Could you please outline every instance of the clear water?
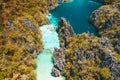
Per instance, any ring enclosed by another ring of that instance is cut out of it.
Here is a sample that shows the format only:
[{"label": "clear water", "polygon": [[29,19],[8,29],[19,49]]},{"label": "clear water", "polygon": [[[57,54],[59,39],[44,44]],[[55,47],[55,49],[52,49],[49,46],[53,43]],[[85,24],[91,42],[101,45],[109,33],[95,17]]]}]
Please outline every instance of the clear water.
[{"label": "clear water", "polygon": [[47,25],[42,25],[44,26],[40,27],[41,32],[42,30],[42,34],[43,40],[44,48],[43,52],[38,55],[36,60],[37,62],[37,70],[36,68],[37,76],[37,80],[64,80],[64,78],[60,76],[61,77],[55,77],[51,76],[51,71],[53,66],[52,55],[55,47],[58,48],[60,48],[60,44],[58,35],[55,29],[58,27],[54,25],[56,24],[52,24],[55,22],[55,18],[51,16],[48,18],[51,19],[52,23],[51,21],[51,24]]},{"label": "clear water", "polygon": [[51,14],[55,16],[53,17],[56,17],[58,21],[60,18],[61,17],[65,17],[73,27],[73,28],[77,34],[85,32],[95,33],[93,34],[97,35],[97,31],[96,30],[89,22],[89,18],[92,12],[100,6],[101,6],[101,4],[94,2],[90,0],[73,0],[73,1],[69,3],[65,3],[60,5],[55,9],[50,11]]},{"label": "clear water", "polygon": [[37,62],[37,67],[36,71],[37,75],[37,80],[64,80],[64,77],[60,76],[61,77],[55,77],[51,76],[51,71],[53,66],[52,55],[55,47],[58,48],[60,48],[60,43],[58,35],[56,31],[57,26],[58,26],[57,22],[59,21],[57,20],[61,18],[59,17],[65,17],[70,23],[73,27],[76,33],[79,33],[88,32],[88,31],[95,34],[97,33],[95,29],[94,29],[92,25],[90,25],[88,19],[89,21],[89,17],[92,11],[96,9],[98,6],[99,8],[99,4],[92,2],[89,0],[74,0],[74,1],[67,3],[65,3],[59,6],[55,9],[49,12],[53,15],[49,16],[46,17],[50,20],[50,24],[46,25],[43,25],[40,29],[42,32],[42,36],[43,40],[44,48],[43,52],[38,55],[36,60]]}]

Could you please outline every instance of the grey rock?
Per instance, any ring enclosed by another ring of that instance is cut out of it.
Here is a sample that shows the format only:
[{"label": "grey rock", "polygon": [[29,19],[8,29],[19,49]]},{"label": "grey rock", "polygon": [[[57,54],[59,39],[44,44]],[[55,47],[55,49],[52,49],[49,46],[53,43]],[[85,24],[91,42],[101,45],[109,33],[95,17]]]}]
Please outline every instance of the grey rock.
[{"label": "grey rock", "polygon": [[37,27],[34,23],[29,20],[30,19],[25,18],[24,21],[24,22],[27,26],[28,27],[32,29],[37,32],[39,32]]},{"label": "grey rock", "polygon": [[58,69],[54,68],[53,67],[51,75],[57,77],[61,76],[60,75],[60,71]]},{"label": "grey rock", "polygon": [[61,43],[60,42],[61,46],[61,47],[65,47],[67,45],[66,41],[66,37],[71,37],[75,34],[73,29],[71,25],[67,22],[65,18],[61,17],[61,18],[58,22],[59,26],[57,30],[57,31],[59,34],[59,36],[61,40],[60,39]]},{"label": "grey rock", "polygon": [[[58,23],[59,25],[58,32],[60,32],[65,36],[67,36],[71,37],[75,34],[73,29],[71,25],[67,22],[65,18],[61,17],[61,18]],[[59,29],[64,28],[61,30]],[[59,31],[59,30],[60,30],[61,31]]]},{"label": "grey rock", "polygon": [[48,3],[49,6],[50,11],[51,10],[56,8],[58,5],[58,0],[49,0],[49,5]]},{"label": "grey rock", "polygon": [[[58,77],[56,76],[61,76],[59,75],[60,73],[60,72],[64,70],[66,63],[65,56],[62,55],[65,53],[66,38],[67,36],[71,37],[75,34],[73,29],[71,25],[70,27],[70,24],[65,20],[66,19],[62,17],[59,21],[58,23],[59,25],[59,29],[58,27],[57,31],[59,34],[61,41],[60,39],[61,43],[60,41],[61,47],[60,49],[56,48],[54,49],[53,58],[54,62],[54,66],[51,74],[53,74],[51,75]],[[63,36],[60,36],[61,35]]]}]

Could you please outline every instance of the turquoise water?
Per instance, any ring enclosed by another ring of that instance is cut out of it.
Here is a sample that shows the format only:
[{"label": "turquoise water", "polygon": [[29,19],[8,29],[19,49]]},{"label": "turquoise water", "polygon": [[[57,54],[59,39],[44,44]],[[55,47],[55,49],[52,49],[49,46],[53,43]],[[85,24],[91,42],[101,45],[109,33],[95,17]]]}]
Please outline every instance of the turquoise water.
[{"label": "turquoise water", "polygon": [[61,18],[59,17],[65,17],[70,23],[73,27],[76,33],[88,32],[88,31],[95,34],[96,35],[97,33],[95,29],[94,29],[92,25],[90,25],[88,19],[89,21],[89,17],[91,13],[91,12],[100,6],[101,5],[94,2],[89,1],[91,0],[74,0],[74,1],[67,3],[65,3],[59,6],[55,9],[49,12],[52,14],[49,16],[45,16],[50,20],[50,24],[41,26],[40,29],[42,33],[43,42],[44,46],[44,48],[43,52],[38,55],[36,60],[37,62],[37,66],[36,70],[37,76],[37,80],[64,80],[64,77],[60,76],[61,77],[55,77],[51,76],[51,71],[53,66],[52,55],[55,47],[58,48],[60,48],[60,43],[58,35],[56,31],[57,26],[58,26],[57,22],[59,21],[57,20]]},{"label": "turquoise water", "polygon": [[41,26],[40,29],[42,32],[42,36],[43,40],[44,48],[43,52],[38,55],[36,60],[37,62],[37,67],[36,71],[37,75],[37,80],[64,80],[64,77],[60,76],[61,77],[55,77],[51,76],[52,67],[53,67],[52,55],[55,47],[58,48],[60,48],[60,44],[58,35],[56,31],[57,26],[54,25],[56,24],[52,24],[56,21],[55,18],[52,16],[46,16],[51,20],[51,24]]},{"label": "turquoise water", "polygon": [[92,12],[100,6],[101,4],[94,2],[90,0],[73,0],[73,1],[69,3],[65,3],[61,5],[60,5],[55,9],[50,11],[51,14],[55,16],[53,17],[56,17],[58,21],[60,18],[61,17],[65,17],[73,27],[73,28],[77,34],[80,33],[86,32],[95,33],[93,34],[97,35],[97,31],[95,29],[89,22],[89,18]]}]

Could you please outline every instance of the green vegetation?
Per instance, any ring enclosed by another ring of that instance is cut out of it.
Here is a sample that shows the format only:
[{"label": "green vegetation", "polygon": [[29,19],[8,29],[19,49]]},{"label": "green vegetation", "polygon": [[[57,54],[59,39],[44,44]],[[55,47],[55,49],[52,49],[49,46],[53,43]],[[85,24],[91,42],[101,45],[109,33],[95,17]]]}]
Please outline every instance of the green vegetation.
[{"label": "green vegetation", "polygon": [[[36,64],[35,60],[34,60],[36,55],[41,52],[43,48],[41,32],[39,28],[39,26],[45,24],[49,22],[46,18],[46,13],[47,15],[48,10],[50,10],[50,3],[51,1],[51,6],[53,6],[57,5],[56,1],[48,0],[0,0],[0,80],[34,80],[36,79],[36,75],[34,71],[37,65]],[[56,5],[53,5],[54,4]]]},{"label": "green vegetation", "polygon": [[112,4],[113,3],[114,4],[120,1],[118,0],[104,0],[106,4]]},{"label": "green vegetation", "polygon": [[[119,8],[120,4],[119,2],[115,2],[114,4],[105,5],[94,11],[92,15],[91,20],[94,25],[97,29],[100,36],[107,37],[110,41],[114,47],[115,51],[120,54],[120,52],[119,47],[120,49],[119,45],[120,41],[120,35],[119,37],[120,33],[119,34],[120,30],[120,23],[119,25],[120,19],[120,10]],[[94,17],[92,16],[97,15]],[[96,20],[94,19],[97,18]],[[115,0],[117,1],[119,0]]]},{"label": "green vegetation", "polygon": [[[106,39],[102,38],[98,38],[93,36],[91,36],[85,33],[84,34],[78,35],[76,35],[72,37],[68,37],[66,38],[67,40],[66,44],[69,44],[66,47],[66,48],[65,52],[63,56],[65,56],[66,64],[65,68],[62,72],[62,76],[63,74],[66,78],[66,80],[102,80],[100,79],[105,80],[112,80],[111,71],[107,68],[102,66],[105,59],[105,55],[109,54],[108,53],[108,51],[105,47],[105,45],[101,44],[100,41],[104,41]],[[112,48],[111,49],[112,51]]]},{"label": "green vegetation", "polygon": [[101,70],[100,68],[100,73],[102,77],[106,80],[107,79],[109,79],[110,73],[111,75],[109,68],[102,68]]},{"label": "green vegetation", "polygon": [[[119,75],[120,67],[119,63],[120,61],[120,8],[120,4],[117,0],[117,2],[107,3],[106,1],[106,5],[101,6],[101,7],[93,12],[91,16],[91,21],[98,31],[99,37],[96,37],[90,34],[82,33],[84,34],[80,34],[74,35],[76,34],[69,34],[73,32],[70,27],[71,26],[66,25],[66,22],[62,21],[64,25],[58,25],[60,26],[58,30],[61,42],[61,49],[55,52],[57,54],[53,56],[53,58],[55,61],[55,63],[54,68],[60,71],[62,75],[66,77],[66,80],[119,80],[120,78],[120,73]],[[58,57],[58,55],[61,55],[65,57]],[[61,69],[61,66],[63,66],[63,69],[61,70],[58,69]],[[56,64],[58,63],[59,65]]]}]

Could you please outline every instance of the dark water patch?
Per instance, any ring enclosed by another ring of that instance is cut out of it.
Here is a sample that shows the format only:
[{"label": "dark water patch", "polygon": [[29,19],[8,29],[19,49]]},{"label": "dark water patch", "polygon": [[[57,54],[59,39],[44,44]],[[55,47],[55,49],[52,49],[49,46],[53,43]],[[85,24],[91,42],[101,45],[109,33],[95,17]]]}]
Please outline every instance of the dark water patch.
[{"label": "dark water patch", "polygon": [[61,5],[60,5],[55,9],[50,11],[50,12],[53,16],[57,18],[58,21],[60,18],[61,17],[65,17],[73,27],[73,28],[77,34],[79,34],[85,32],[89,32],[95,34],[93,35],[97,35],[97,32],[95,28],[90,24],[89,19],[92,12],[96,9],[101,6],[101,4],[94,2],[90,0],[74,0],[74,1],[69,3],[65,3]]}]

